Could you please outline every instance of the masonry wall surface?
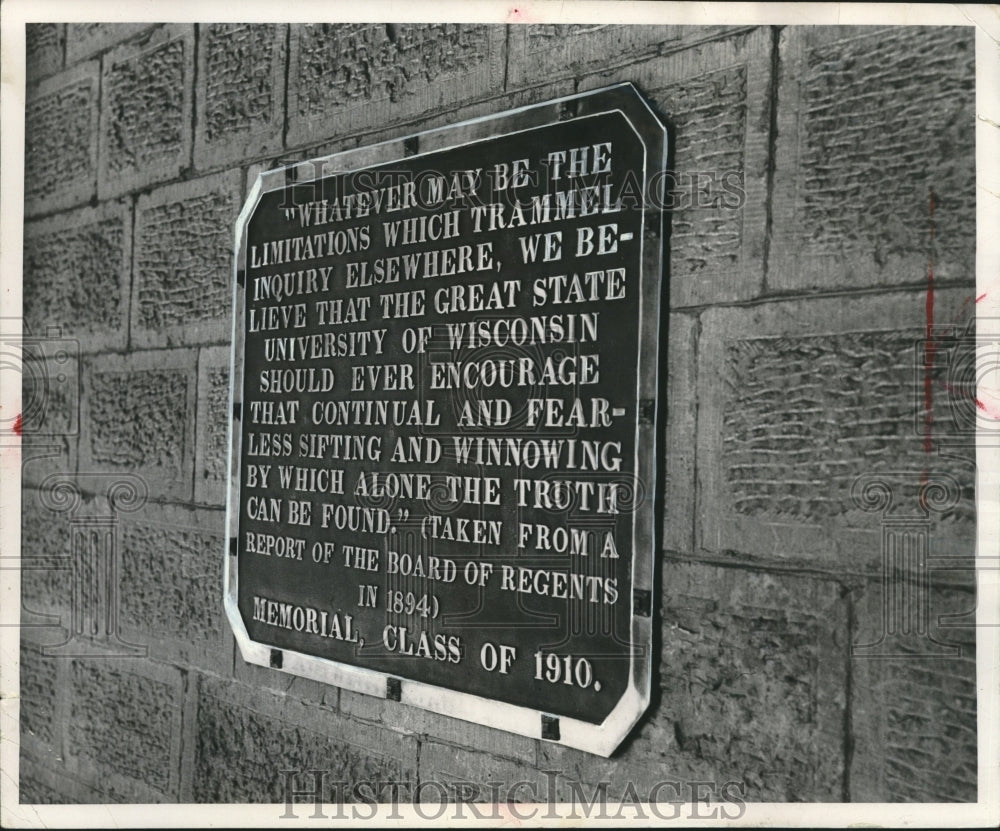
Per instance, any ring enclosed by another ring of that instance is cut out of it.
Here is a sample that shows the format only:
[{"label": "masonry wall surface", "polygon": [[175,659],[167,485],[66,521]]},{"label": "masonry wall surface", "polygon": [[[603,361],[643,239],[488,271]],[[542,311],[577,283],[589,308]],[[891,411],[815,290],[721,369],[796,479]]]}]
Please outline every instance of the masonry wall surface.
[{"label": "masonry wall surface", "polygon": [[[27,27],[24,325],[39,354],[25,365],[25,416],[22,535],[21,796],[22,802],[284,801],[287,771],[324,770],[324,783],[436,783],[426,794],[481,798],[520,781],[519,799],[588,799],[605,782],[609,796],[677,798],[657,784],[706,782],[748,801],[975,801],[974,468],[968,358],[974,311],[974,50],[972,29],[414,25],[38,24]],[[621,81],[632,81],[670,125],[677,198],[670,219],[663,540],[653,704],[617,754],[605,759],[243,664],[222,610],[232,238],[236,215],[260,170]],[[91,583],[78,553],[102,538],[118,548],[116,647],[90,641],[95,621],[79,620]],[[886,552],[907,535],[928,545],[922,573],[888,574]],[[894,591],[915,621],[899,621]]]}]

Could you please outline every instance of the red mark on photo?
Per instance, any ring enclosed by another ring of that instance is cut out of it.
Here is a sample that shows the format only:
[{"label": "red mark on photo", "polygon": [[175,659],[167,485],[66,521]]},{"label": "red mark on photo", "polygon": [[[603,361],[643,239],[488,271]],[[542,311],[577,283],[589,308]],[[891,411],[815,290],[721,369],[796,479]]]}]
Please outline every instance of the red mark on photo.
[{"label": "red mark on photo", "polygon": [[973,401],[977,408],[982,412],[992,418],[1000,421],[1000,410],[988,404],[981,399],[966,391],[954,387],[945,381],[940,381],[942,387],[952,396],[963,399]]},{"label": "red mark on photo", "polygon": [[18,414],[16,418],[12,429],[15,434],[19,436],[22,436],[23,425],[22,416],[21,414]]}]

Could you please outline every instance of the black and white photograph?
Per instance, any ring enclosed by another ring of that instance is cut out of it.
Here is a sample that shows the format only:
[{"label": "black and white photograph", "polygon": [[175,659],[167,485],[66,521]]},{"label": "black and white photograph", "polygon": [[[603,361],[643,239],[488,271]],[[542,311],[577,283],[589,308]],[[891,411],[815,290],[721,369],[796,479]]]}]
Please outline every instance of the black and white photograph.
[{"label": "black and white photograph", "polygon": [[1000,821],[1000,113],[1000,17],[997,6],[625,2],[439,3],[78,3],[5,0],[2,11],[0,455],[6,484],[0,506],[0,824],[7,827],[590,825],[995,827]]}]

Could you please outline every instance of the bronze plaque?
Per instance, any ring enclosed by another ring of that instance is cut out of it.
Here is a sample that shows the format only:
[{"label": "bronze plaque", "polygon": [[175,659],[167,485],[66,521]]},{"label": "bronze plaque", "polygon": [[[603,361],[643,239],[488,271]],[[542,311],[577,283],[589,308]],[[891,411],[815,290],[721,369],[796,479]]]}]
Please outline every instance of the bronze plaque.
[{"label": "bronze plaque", "polygon": [[606,755],[614,750],[648,705],[658,482],[657,426],[663,245],[661,195],[667,147],[665,128],[631,85],[624,84],[266,172],[254,184],[236,229],[232,419],[226,584],[226,609],[246,661]]}]

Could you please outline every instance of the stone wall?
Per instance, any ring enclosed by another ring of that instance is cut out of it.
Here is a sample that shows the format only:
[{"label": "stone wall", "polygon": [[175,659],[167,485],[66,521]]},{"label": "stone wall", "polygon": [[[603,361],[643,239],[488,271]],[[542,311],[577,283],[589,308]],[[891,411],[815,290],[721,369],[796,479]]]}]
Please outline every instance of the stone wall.
[{"label": "stone wall", "polygon": [[[22,540],[21,797],[24,802],[284,801],[284,771],[321,769],[329,782],[472,782],[488,798],[487,783],[532,782],[539,798],[571,799],[608,782],[608,795],[647,794],[661,781],[734,783],[747,801],[939,801],[976,799],[976,714],[972,574],[975,509],[968,347],[974,313],[974,50],[972,29],[416,25],[200,25],[29,24],[23,317],[42,354],[25,369],[25,401],[43,404],[25,415]],[[236,213],[259,170],[618,82],[633,81],[669,123],[680,196],[671,217],[663,543],[653,704],[615,756],[605,759],[243,664],[222,608],[232,239]],[[118,547],[113,596],[80,553],[101,545]],[[885,556],[922,550],[921,565],[899,573]],[[111,620],[87,616],[88,603],[115,610]]]}]

